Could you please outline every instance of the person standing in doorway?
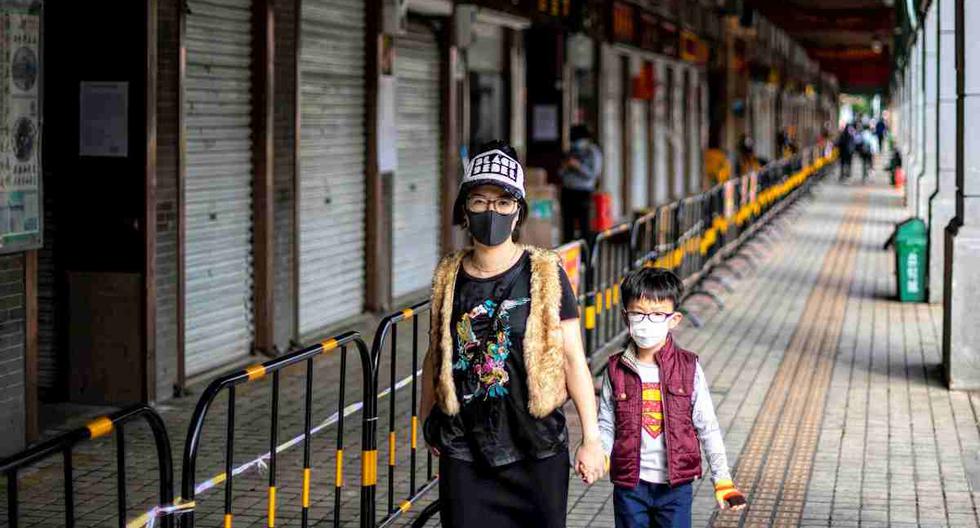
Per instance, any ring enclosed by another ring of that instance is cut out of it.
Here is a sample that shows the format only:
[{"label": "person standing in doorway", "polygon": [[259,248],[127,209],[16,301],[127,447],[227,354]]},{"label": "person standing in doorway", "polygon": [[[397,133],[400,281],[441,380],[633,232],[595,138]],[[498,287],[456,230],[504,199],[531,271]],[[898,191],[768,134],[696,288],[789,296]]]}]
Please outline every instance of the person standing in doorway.
[{"label": "person standing in doorway", "polygon": [[600,149],[588,128],[582,124],[573,126],[570,133],[572,146],[562,163],[559,173],[562,181],[561,210],[563,225],[563,241],[567,242],[579,238],[591,239],[590,211],[593,194],[597,189],[602,169],[603,157]]},{"label": "person standing in doorway", "polygon": [[485,145],[469,163],[454,206],[454,223],[470,231],[474,247],[445,257],[436,268],[433,284],[429,348],[423,363],[421,402],[419,412],[427,445],[439,459],[439,496],[443,528],[512,528],[523,527],[564,528],[566,518],[570,463],[568,434],[563,406],[568,397],[574,402],[584,437],[574,456],[574,470],[590,485],[605,473],[605,459],[599,432],[593,384],[583,349],[576,296],[556,253],[515,243],[528,211],[525,198],[524,171],[512,147],[499,141]]}]

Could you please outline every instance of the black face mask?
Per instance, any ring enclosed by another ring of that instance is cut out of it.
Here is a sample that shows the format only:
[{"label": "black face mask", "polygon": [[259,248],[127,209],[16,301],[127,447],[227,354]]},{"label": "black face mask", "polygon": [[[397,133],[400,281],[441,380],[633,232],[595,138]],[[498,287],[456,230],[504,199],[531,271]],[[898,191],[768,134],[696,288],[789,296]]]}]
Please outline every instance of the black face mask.
[{"label": "black face mask", "polygon": [[481,244],[487,246],[496,246],[501,244],[507,240],[512,234],[512,229],[513,221],[518,212],[508,215],[503,215],[491,210],[480,213],[467,212],[468,224],[468,228],[473,237]]}]

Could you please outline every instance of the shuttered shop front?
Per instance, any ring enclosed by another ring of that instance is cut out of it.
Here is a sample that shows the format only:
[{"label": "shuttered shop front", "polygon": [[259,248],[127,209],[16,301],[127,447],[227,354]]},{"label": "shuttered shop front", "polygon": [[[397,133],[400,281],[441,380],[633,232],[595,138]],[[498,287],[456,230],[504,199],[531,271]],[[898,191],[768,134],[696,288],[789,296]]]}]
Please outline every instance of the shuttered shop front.
[{"label": "shuttered shop front", "polygon": [[440,52],[436,35],[429,26],[414,21],[409,23],[407,32],[396,39],[396,71],[398,154],[398,165],[394,177],[393,294],[395,298],[425,290],[430,284],[431,276],[438,259],[440,218],[439,207],[441,165]]},{"label": "shuttered shop front", "polygon": [[624,95],[623,78],[623,64],[621,55],[608,46],[604,46],[602,59],[603,83],[601,134],[601,145],[604,155],[602,183],[604,191],[611,195],[613,216],[620,219],[623,212],[622,194],[623,168],[623,99]]},{"label": "shuttered shop front", "polygon": [[299,250],[299,333],[304,336],[316,333],[346,318],[360,314],[364,309],[365,267],[365,93],[364,89],[365,55],[364,0],[305,0],[302,5],[300,67],[301,100]]},{"label": "shuttered shop front", "polygon": [[186,20],[186,72],[184,101],[186,145],[184,192],[185,222],[185,373],[190,376],[223,366],[249,354],[253,335],[251,230],[252,226],[252,179],[250,114],[251,0],[188,0]]}]

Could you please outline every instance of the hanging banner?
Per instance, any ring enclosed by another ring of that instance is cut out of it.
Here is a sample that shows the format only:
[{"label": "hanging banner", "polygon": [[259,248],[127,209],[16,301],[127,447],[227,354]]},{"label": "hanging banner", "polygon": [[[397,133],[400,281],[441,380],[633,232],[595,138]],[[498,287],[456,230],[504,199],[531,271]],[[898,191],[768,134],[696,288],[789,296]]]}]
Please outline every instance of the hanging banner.
[{"label": "hanging banner", "polygon": [[7,1],[0,2],[0,252],[6,253],[38,248],[41,244],[40,160],[40,116],[39,99],[40,67],[40,3],[33,1]]}]

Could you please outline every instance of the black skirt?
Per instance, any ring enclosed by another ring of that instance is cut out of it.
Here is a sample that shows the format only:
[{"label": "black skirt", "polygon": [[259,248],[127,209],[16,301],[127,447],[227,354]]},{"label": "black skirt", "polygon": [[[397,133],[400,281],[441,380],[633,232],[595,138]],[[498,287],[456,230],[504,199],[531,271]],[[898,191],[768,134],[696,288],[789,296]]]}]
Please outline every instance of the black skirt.
[{"label": "black skirt", "polygon": [[516,528],[520,527],[565,528],[570,464],[567,450],[556,455],[542,459],[530,459],[494,468],[481,464],[442,456],[439,463],[439,494],[441,523],[444,528]]}]

